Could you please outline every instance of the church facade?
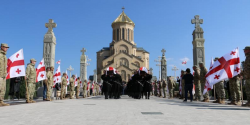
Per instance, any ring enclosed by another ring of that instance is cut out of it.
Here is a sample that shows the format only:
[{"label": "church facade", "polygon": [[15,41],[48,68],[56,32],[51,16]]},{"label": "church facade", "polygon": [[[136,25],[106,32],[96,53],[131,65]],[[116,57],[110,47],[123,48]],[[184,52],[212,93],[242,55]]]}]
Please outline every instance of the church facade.
[{"label": "church facade", "polygon": [[138,70],[141,66],[146,67],[149,71],[149,52],[148,52],[141,47],[137,47],[136,43],[134,41],[134,29],[135,25],[134,23],[123,11],[115,20],[112,24],[113,34],[112,41],[109,45],[109,47],[105,47],[101,49],[101,50],[97,52],[97,82],[101,82],[101,76],[105,70],[109,67],[113,67],[119,71],[117,72],[121,75],[123,82],[127,82],[133,74],[133,71]]}]

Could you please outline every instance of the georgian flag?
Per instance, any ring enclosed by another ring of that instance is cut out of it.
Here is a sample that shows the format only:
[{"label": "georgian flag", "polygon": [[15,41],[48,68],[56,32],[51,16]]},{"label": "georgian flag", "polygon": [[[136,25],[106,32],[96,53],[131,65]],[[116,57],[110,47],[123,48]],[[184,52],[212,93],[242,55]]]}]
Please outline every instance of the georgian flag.
[{"label": "georgian flag", "polygon": [[115,70],[116,72],[115,68],[111,67],[108,67],[106,70],[106,76],[108,71],[113,71],[114,74],[116,74]]},{"label": "georgian flag", "polygon": [[44,59],[42,59],[40,63],[39,63],[37,68],[36,71],[36,82],[38,82],[46,79],[46,74],[44,62]]},{"label": "georgian flag", "polygon": [[77,78],[77,73],[75,77],[75,83],[74,81],[75,87],[76,87],[78,83]]},{"label": "georgian flag", "polygon": [[186,61],[182,61],[182,64],[186,64],[188,62]]},{"label": "georgian flag", "polygon": [[[69,80],[68,76],[67,71],[66,69],[66,73],[67,85],[70,85],[69,84]],[[66,94],[67,92],[67,86],[66,87]]]},{"label": "georgian flag", "polygon": [[141,71],[143,71],[147,73],[148,73],[148,72],[147,68],[143,67],[142,66],[139,70],[139,75]]},{"label": "georgian flag", "polygon": [[219,82],[225,79],[229,79],[232,78],[237,75],[240,74],[240,62],[239,51],[237,47],[236,49],[235,49],[228,53],[223,56],[216,61],[214,63],[211,68],[206,75],[206,79],[210,87]]},{"label": "georgian flag", "polygon": [[[212,85],[211,87],[207,81],[206,79],[205,87],[204,88],[203,95],[208,91],[214,88],[213,87]],[[211,59],[210,66],[209,70],[212,69],[214,63],[213,58],[213,56]]]},{"label": "georgian flag", "polygon": [[90,91],[90,80],[87,84],[87,91]]},{"label": "georgian flag", "polygon": [[10,57],[8,58],[7,65],[7,74],[6,79],[8,79],[16,77],[25,76],[25,69],[24,58],[23,49],[21,49]]},{"label": "georgian flag", "polygon": [[55,63],[60,64],[61,60],[60,60]]},{"label": "georgian flag", "polygon": [[61,82],[61,78],[60,65],[59,65],[56,71],[56,72],[53,77],[54,81],[54,86],[56,83],[60,83]]}]

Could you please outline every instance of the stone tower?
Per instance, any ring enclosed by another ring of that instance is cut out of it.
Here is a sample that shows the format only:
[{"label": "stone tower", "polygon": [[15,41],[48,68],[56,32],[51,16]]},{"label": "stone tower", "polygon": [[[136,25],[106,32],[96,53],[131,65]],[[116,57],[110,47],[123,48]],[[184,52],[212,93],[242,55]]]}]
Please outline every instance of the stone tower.
[{"label": "stone tower", "polygon": [[165,51],[166,53],[165,49],[163,49],[161,50],[162,54],[161,65],[161,81],[166,80],[167,80],[167,62],[165,56]]},{"label": "stone tower", "polygon": [[49,29],[48,30],[44,37],[43,55],[44,61],[46,67],[54,66],[55,58],[55,50],[56,42],[56,38],[53,31],[53,27],[54,28],[58,25],[51,19],[49,19],[49,23],[47,23],[46,22],[45,27]]},{"label": "stone tower", "polygon": [[86,50],[84,47],[81,51],[82,53],[80,63],[80,77],[82,81],[87,80],[88,80],[87,77],[87,56],[85,54]]},{"label": "stone tower", "polygon": [[195,15],[195,19],[192,19],[191,22],[193,24],[195,24],[195,29],[192,34],[193,36],[193,42],[192,40],[193,48],[193,65],[197,65],[200,63],[198,62],[203,62],[205,66],[205,52],[204,45],[205,39],[203,38],[203,34],[204,32],[202,28],[201,29],[200,24],[204,23],[203,22],[203,19],[199,19],[199,15]]}]

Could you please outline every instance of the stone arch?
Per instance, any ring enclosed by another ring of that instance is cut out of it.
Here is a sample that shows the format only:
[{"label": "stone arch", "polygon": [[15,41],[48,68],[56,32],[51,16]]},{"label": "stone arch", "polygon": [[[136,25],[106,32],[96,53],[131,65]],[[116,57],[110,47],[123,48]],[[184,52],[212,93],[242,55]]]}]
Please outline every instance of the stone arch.
[{"label": "stone arch", "polygon": [[136,66],[140,67],[140,63],[136,61],[135,64]]},{"label": "stone arch", "polygon": [[125,58],[120,58],[118,63],[121,67],[123,65],[129,67],[129,61]]},{"label": "stone arch", "polygon": [[119,50],[119,52],[123,52],[128,53],[128,47],[125,45],[120,45]]}]

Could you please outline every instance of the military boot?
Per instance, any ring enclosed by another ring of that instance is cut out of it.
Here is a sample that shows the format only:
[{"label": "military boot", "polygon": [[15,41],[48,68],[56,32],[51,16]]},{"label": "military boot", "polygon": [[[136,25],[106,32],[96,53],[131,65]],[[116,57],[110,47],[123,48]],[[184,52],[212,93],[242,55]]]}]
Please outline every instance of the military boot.
[{"label": "military boot", "polygon": [[31,103],[36,103],[36,101],[32,100],[31,99]]},{"label": "military boot", "polygon": [[10,104],[5,103],[2,101],[0,101],[0,106],[9,106]]},{"label": "military boot", "polygon": [[212,102],[214,103],[219,103],[219,99],[218,99],[214,101]]},{"label": "military boot", "polygon": [[225,100],[224,99],[220,99],[219,102],[219,104],[225,104]]},{"label": "military boot", "polygon": [[245,106],[250,107],[250,102],[248,101],[247,103],[242,105],[243,106]]},{"label": "military boot", "polygon": [[243,103],[239,100],[238,99],[235,103],[235,105],[241,106],[242,104]]},{"label": "military boot", "polygon": [[229,103],[227,104],[229,105],[235,105],[236,103],[237,102],[233,100]]},{"label": "military boot", "polygon": [[208,98],[207,98],[202,101],[203,102],[210,102]]},{"label": "military boot", "polygon": [[26,103],[30,103],[32,102],[28,99],[26,99]]}]

